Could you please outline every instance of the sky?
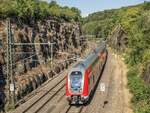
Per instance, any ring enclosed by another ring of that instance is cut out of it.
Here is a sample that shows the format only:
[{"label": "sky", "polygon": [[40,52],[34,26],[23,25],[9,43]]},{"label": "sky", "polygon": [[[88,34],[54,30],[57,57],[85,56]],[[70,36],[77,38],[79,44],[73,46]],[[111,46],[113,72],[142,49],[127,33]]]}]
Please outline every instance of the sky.
[{"label": "sky", "polygon": [[[143,3],[145,1],[150,1],[150,0],[55,0],[56,2],[62,6],[76,7],[81,10],[81,15],[84,17],[88,16],[88,14],[99,11],[102,11],[108,9],[114,9],[126,6],[135,5],[141,3]],[[49,2],[52,0],[44,0]]]}]

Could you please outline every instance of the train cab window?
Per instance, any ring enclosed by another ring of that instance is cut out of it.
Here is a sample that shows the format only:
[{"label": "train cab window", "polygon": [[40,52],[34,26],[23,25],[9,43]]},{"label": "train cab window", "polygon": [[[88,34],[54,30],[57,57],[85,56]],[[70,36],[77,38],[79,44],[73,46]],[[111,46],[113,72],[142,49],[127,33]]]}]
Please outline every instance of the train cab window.
[{"label": "train cab window", "polygon": [[70,75],[70,87],[73,92],[76,92],[77,90],[77,92],[81,90],[82,82],[82,73],[79,71],[74,71],[76,72],[72,72]]}]

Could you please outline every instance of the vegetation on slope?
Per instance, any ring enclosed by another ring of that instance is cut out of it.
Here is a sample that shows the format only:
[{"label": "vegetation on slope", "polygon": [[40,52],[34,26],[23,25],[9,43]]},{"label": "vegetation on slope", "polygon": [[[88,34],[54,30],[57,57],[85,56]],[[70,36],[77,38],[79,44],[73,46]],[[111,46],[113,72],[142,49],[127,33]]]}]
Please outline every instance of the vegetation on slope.
[{"label": "vegetation on slope", "polygon": [[145,70],[147,64],[150,60],[150,2],[143,2],[145,3],[141,4],[135,6],[125,7],[118,9],[108,10],[100,12],[97,12],[90,15],[86,18],[84,19],[83,26],[84,32],[87,34],[91,34],[95,35],[100,38],[107,38],[109,34],[110,35],[112,30],[119,24],[123,27],[127,34],[128,38],[128,42],[126,50],[125,61],[128,65],[129,69],[128,76],[128,83],[130,90],[133,94],[132,102],[133,104],[133,108],[135,113],[150,113],[150,104],[149,106],[150,100],[149,101],[150,95],[150,87],[142,80],[144,70]]},{"label": "vegetation on slope", "polygon": [[75,20],[75,21],[79,21],[81,17],[80,14],[80,10],[74,7],[70,8],[66,6],[64,7],[59,6],[55,1],[53,1],[49,3],[46,2],[41,0],[0,0],[0,18],[15,17],[20,18],[25,21],[29,21],[34,19],[36,20],[48,18],[50,16],[62,18],[68,21]]}]

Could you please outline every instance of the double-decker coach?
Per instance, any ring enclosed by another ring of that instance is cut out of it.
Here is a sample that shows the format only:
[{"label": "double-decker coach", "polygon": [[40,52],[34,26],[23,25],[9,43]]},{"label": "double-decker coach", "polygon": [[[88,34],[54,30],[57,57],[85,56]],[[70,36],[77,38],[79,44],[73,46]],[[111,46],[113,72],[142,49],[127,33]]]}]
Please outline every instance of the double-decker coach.
[{"label": "double-decker coach", "polygon": [[66,94],[67,100],[68,100],[70,104],[80,104],[87,103],[90,97],[90,96],[94,89],[98,80],[100,77],[100,73],[101,73],[106,61],[107,57],[106,43],[104,42],[102,42],[99,46],[90,53],[84,60],[79,62],[79,63],[74,66],[73,67],[68,73],[66,79]]}]

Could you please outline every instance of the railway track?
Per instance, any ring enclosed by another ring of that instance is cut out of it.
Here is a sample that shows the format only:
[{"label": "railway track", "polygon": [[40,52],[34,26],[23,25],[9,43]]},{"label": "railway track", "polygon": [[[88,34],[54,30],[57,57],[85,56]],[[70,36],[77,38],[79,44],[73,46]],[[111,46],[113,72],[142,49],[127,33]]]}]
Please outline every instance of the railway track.
[{"label": "railway track", "polygon": [[[44,83],[34,91],[33,91],[22,99],[18,102],[16,103],[16,107],[19,105],[28,101],[31,99],[32,99],[33,95],[34,97],[41,89],[52,81],[56,79],[56,77],[57,79],[59,75],[60,74],[56,75],[55,76]],[[39,91],[37,91],[38,89]],[[62,73],[62,72],[61,71],[61,73]]]},{"label": "railway track", "polygon": [[[50,103],[52,99],[56,99],[54,98],[56,97],[58,92],[61,92],[64,87],[64,85],[61,87],[60,87],[58,91],[57,91],[49,98],[39,107],[37,107],[39,108],[32,113],[41,113],[42,110],[46,110],[44,108],[49,101]],[[54,106],[54,108],[55,108],[55,107]]]},{"label": "railway track", "polygon": [[62,113],[81,113],[84,107],[83,105],[73,106],[75,105],[68,105],[70,106],[66,106],[63,110],[63,111],[60,112]]},{"label": "railway track", "polygon": [[41,108],[48,102],[53,98],[54,98],[56,94],[60,91],[62,90],[60,89],[63,89],[65,85],[65,80],[64,82],[65,78],[64,78],[55,85],[57,86],[55,86],[50,89],[36,101],[29,106],[29,107],[25,109],[22,113],[38,113],[36,112],[40,111]]},{"label": "railway track", "polygon": [[[55,96],[56,95],[63,89],[64,91],[65,87],[65,75],[67,70],[63,72],[62,71],[61,75],[60,75],[56,77],[52,80],[49,81],[49,83],[46,83],[46,86],[44,86],[41,88],[40,89],[38,92],[37,91],[35,96],[32,97],[34,98],[29,99],[26,103],[22,105],[12,113],[35,113],[39,111],[40,111],[45,104],[52,100]],[[61,95],[60,100],[62,97]],[[66,95],[64,94],[63,94],[64,96]]]}]

